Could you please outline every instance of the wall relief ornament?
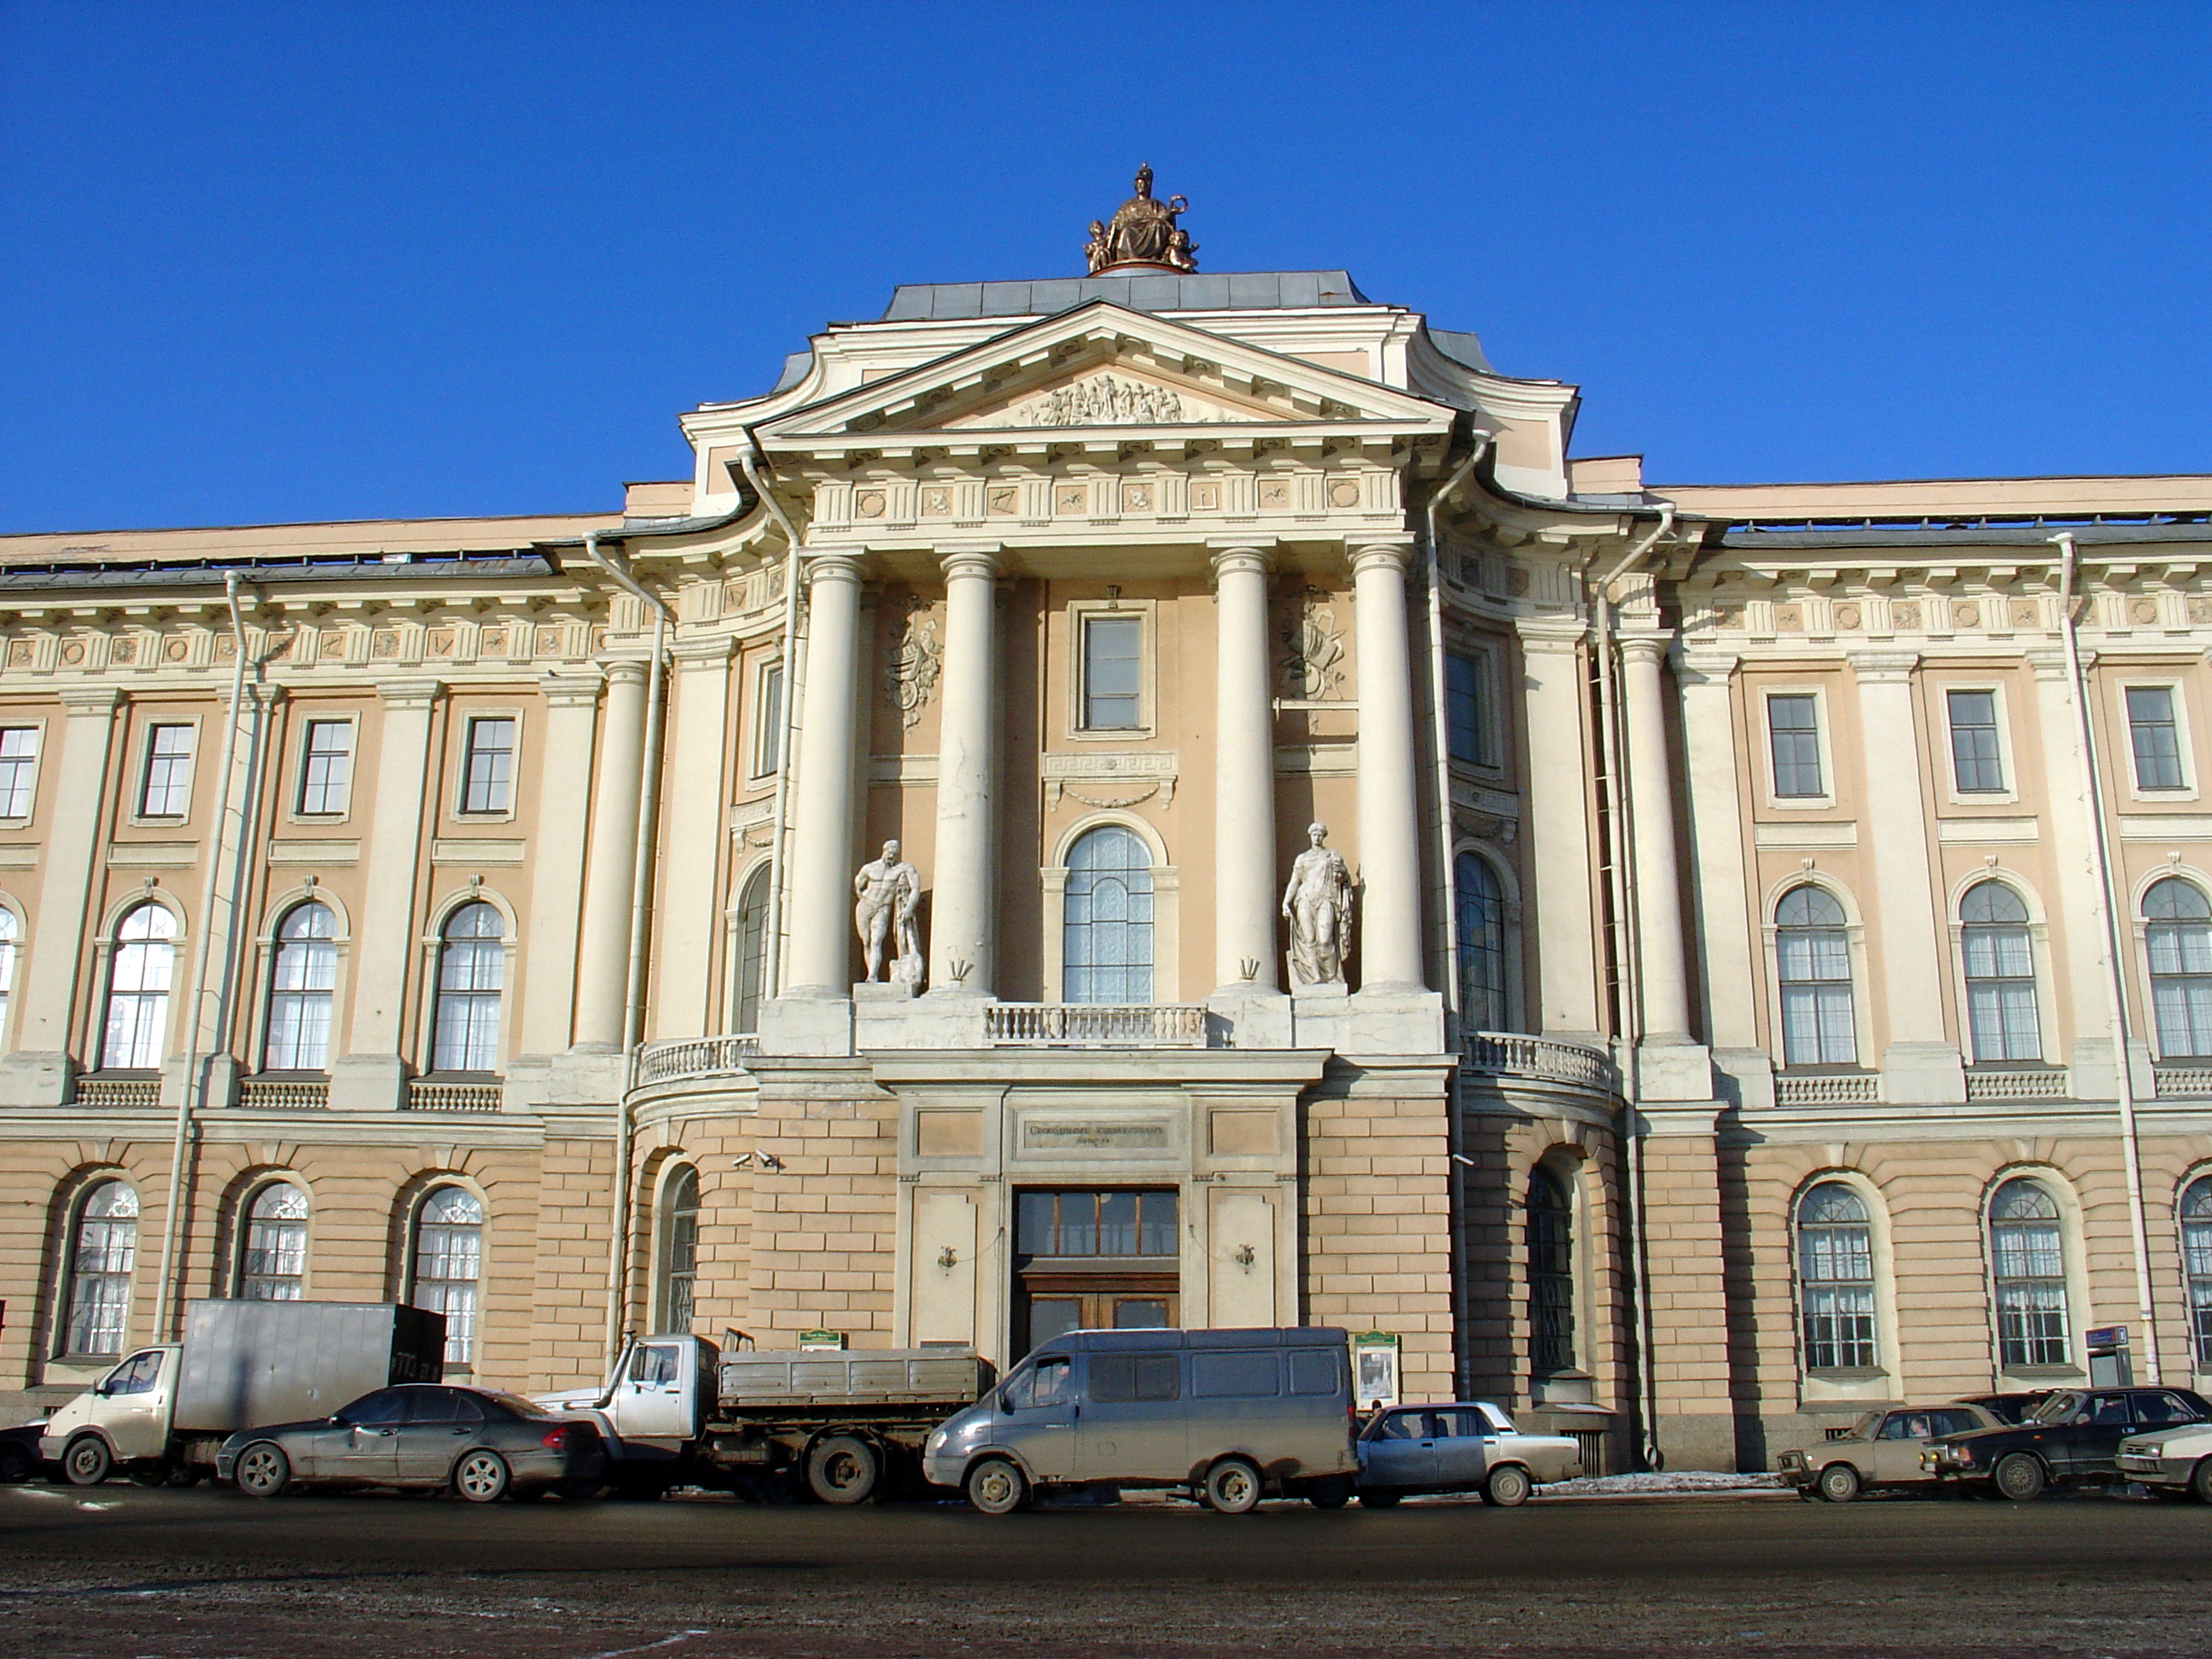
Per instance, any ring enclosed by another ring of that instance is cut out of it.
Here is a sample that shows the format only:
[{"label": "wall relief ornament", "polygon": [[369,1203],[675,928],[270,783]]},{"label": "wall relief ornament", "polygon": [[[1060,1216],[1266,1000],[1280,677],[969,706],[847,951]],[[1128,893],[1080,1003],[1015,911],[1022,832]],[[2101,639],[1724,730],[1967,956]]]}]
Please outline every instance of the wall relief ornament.
[{"label": "wall relief ornament", "polygon": [[919,723],[922,708],[934,694],[941,666],[941,650],[935,619],[927,614],[929,602],[916,596],[908,599],[908,618],[902,639],[887,652],[884,688],[887,699],[899,710],[903,728],[910,729]]},{"label": "wall relief ornament", "polygon": [[1308,589],[1303,597],[1298,614],[1282,631],[1281,639],[1285,649],[1279,663],[1282,695],[1293,700],[1316,701],[1333,697],[1343,682],[1342,664],[1346,655],[1342,632],[1337,626],[1334,607],[1323,602],[1328,597],[1320,589]]},{"label": "wall relief ornament", "polygon": [[1152,196],[1152,172],[1148,162],[1140,165],[1133,180],[1134,195],[1121,204],[1108,222],[1092,221],[1085,250],[1088,271],[1095,275],[1124,266],[1149,267],[1194,273],[1196,246],[1177,225],[1178,215],[1188,210],[1186,199],[1178,194],[1162,203]]},{"label": "wall relief ornament", "polygon": [[1012,412],[1015,425],[1038,427],[1193,423],[1208,418],[1194,410],[1187,411],[1179,395],[1171,390],[1128,380],[1117,380],[1110,374],[1102,374],[1053,391],[1019,406]]}]

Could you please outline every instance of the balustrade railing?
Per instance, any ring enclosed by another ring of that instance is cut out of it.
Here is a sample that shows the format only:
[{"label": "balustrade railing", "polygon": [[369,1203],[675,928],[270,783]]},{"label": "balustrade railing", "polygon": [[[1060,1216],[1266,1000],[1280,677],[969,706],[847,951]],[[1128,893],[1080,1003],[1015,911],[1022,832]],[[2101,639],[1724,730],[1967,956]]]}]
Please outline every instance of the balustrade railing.
[{"label": "balustrade railing", "polygon": [[151,1109],[159,1105],[161,1085],[158,1079],[130,1079],[79,1077],[73,1083],[73,1101],[76,1105],[95,1109]]},{"label": "balustrade railing", "polygon": [[1969,1067],[1966,1074],[1966,1095],[1968,1101],[1999,1101],[2063,1100],[2069,1097],[2069,1077],[2067,1070],[2057,1068],[1996,1071],[1978,1071]]},{"label": "balustrade railing", "polygon": [[2160,1066],[2154,1069],[2156,1097],[2163,1098],[2197,1098],[2212,1097],[2212,1067],[2172,1067]]},{"label": "balustrade railing", "polygon": [[1870,1072],[1798,1075],[1779,1074],[1775,1079],[1777,1103],[1783,1106],[1804,1106],[1877,1103],[1880,1097],[1880,1075]]},{"label": "balustrade railing", "polygon": [[743,1072],[749,1059],[759,1053],[759,1038],[751,1033],[727,1034],[696,1039],[667,1040],[643,1045],[637,1051],[634,1086]]},{"label": "balustrade railing", "polygon": [[1464,1042],[1463,1069],[1468,1073],[1527,1077],[1612,1092],[1614,1087],[1613,1063],[1604,1052],[1583,1045],[1522,1033],[1480,1031],[1468,1035]]},{"label": "balustrade railing", "polygon": [[1190,1005],[1029,1004],[999,1002],[986,1008],[986,1039],[994,1046],[1138,1047],[1205,1047],[1208,1042],[1205,1008]]},{"label": "balustrade railing", "polygon": [[447,1082],[415,1079],[408,1082],[407,1110],[460,1114],[495,1114],[500,1111],[501,1088],[497,1083]]},{"label": "balustrade railing", "polygon": [[292,1110],[318,1110],[328,1108],[330,1084],[325,1079],[249,1077],[240,1080],[239,1105],[246,1109]]}]

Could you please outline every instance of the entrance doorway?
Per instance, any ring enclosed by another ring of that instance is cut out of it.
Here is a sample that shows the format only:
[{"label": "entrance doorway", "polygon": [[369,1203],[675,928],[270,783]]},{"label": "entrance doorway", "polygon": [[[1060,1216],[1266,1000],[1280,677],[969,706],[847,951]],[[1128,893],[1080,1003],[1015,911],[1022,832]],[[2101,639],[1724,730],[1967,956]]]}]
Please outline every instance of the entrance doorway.
[{"label": "entrance doorway", "polygon": [[1017,1194],[1013,1350],[1024,1354],[1038,1344],[1075,1329],[1169,1328],[1180,1321],[1178,1194],[1169,1189],[1026,1190]]}]

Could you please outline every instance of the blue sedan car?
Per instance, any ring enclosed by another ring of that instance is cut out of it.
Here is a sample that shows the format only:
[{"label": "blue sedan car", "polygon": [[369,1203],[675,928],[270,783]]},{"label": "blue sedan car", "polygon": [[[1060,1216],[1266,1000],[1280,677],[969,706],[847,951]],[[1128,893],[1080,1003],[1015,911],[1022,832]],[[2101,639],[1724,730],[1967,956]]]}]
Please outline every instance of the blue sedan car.
[{"label": "blue sedan car", "polygon": [[1490,1504],[1508,1508],[1526,1501],[1534,1485],[1563,1480],[1579,1471],[1581,1447],[1572,1437],[1522,1434],[1502,1409],[1489,1401],[1389,1407],[1374,1413],[1354,1443],[1360,1468],[1354,1487],[1364,1508],[1392,1508],[1404,1497],[1423,1493],[1478,1492]]}]

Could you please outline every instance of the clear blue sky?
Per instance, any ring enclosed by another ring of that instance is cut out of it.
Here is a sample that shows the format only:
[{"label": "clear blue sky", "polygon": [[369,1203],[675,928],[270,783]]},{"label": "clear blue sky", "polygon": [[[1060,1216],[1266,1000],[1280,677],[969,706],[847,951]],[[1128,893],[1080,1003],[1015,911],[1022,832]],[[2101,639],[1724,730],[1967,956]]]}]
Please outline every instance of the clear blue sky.
[{"label": "clear blue sky", "polygon": [[1139,159],[1182,194],[1206,270],[1347,267],[1368,294],[1480,334],[1501,371],[1581,384],[1580,454],[1641,451],[1658,482],[2212,470],[2212,9],[2204,5],[746,5],[713,3],[0,3],[0,530],[60,529],[605,508],[623,480],[683,475],[678,410],[758,392],[824,320],[878,315],[896,283],[1078,274],[1085,223],[1120,201]]}]

